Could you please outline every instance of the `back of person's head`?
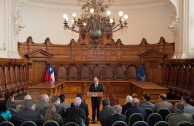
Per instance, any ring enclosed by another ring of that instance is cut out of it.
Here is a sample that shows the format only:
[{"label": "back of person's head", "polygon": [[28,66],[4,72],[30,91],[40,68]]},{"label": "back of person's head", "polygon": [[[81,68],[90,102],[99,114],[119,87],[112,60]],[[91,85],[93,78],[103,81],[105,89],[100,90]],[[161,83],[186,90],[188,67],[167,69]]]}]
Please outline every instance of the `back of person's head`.
[{"label": "back of person's head", "polygon": [[183,105],[180,103],[176,103],[175,106],[175,112],[180,113],[184,112],[184,105]]},{"label": "back of person's head", "polygon": [[122,107],[119,105],[115,105],[114,108],[114,114],[121,114],[122,112]]},{"label": "back of person's head", "polygon": [[79,92],[76,96],[81,98],[82,99],[83,99],[83,95],[80,93]]},{"label": "back of person's head", "polygon": [[[58,96],[53,96],[51,100],[52,104],[59,105],[60,104],[60,100]],[[58,103],[58,101],[59,101],[59,102]]]},{"label": "back of person's head", "polygon": [[24,105],[21,107],[31,109],[35,110],[33,101],[30,99],[26,99],[28,100],[24,100],[22,104]]},{"label": "back of person's head", "polygon": [[184,95],[182,98],[182,100],[183,100],[188,104],[190,104],[190,97],[188,95]]},{"label": "back of person's head", "polygon": [[56,111],[56,107],[54,105],[50,105],[46,108],[46,112],[44,116],[44,120],[45,122],[49,120],[53,120],[54,116],[55,118],[57,113]]},{"label": "back of person's head", "polygon": [[139,106],[139,102],[140,103],[138,99],[136,98],[135,97],[132,101],[132,106]]},{"label": "back of person's head", "polygon": [[7,109],[6,102],[7,101],[4,100],[0,101],[0,114],[2,112],[6,112]]},{"label": "back of person's head", "polygon": [[64,103],[65,101],[65,95],[63,94],[62,93],[59,97],[59,98],[62,104],[63,101]]},{"label": "back of person's head", "polygon": [[144,94],[143,97],[146,101],[150,101],[150,95],[148,94]]},{"label": "back of person's head", "polygon": [[45,94],[41,94],[41,99],[47,102],[49,101],[49,96],[48,95],[44,93]]},{"label": "back of person's head", "polygon": [[110,101],[107,99],[103,99],[102,102],[103,107],[108,106],[110,105]]},{"label": "back of person's head", "polygon": [[31,95],[26,95],[24,98],[24,100],[27,100],[32,99]]},{"label": "back of person's head", "polygon": [[80,97],[76,97],[73,102],[73,104],[75,107],[79,107],[81,103],[81,101],[82,101]]},{"label": "back of person's head", "polygon": [[124,103],[131,103],[133,99],[132,96],[128,95],[126,97],[126,102]]},{"label": "back of person's head", "polygon": [[167,96],[164,94],[160,94],[159,98],[164,101],[168,100],[167,99]]}]

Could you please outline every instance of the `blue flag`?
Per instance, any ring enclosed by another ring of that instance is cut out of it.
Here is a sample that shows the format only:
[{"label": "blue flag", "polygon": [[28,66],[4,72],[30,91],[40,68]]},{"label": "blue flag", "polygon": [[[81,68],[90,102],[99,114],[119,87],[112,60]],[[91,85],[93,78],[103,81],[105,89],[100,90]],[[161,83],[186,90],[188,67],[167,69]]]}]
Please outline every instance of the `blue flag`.
[{"label": "blue flag", "polygon": [[145,69],[143,64],[141,64],[139,71],[138,71],[136,79],[139,80],[145,81],[146,79],[145,73]]}]

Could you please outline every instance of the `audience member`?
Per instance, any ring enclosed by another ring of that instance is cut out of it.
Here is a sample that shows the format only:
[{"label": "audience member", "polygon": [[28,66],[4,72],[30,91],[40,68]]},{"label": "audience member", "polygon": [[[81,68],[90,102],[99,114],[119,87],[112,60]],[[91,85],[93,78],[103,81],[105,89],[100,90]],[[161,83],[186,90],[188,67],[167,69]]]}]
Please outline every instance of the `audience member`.
[{"label": "audience member", "polygon": [[147,120],[147,116],[146,112],[144,108],[139,106],[139,102],[140,103],[138,99],[136,98],[135,97],[132,101],[132,107],[128,109],[126,113],[127,122],[128,124],[128,120],[130,116],[134,113],[140,113],[144,118],[144,120]]},{"label": "audience member", "polygon": [[119,105],[115,105],[114,107],[114,111],[113,115],[112,115],[108,117],[106,122],[107,124],[107,126],[113,126],[111,125],[117,121],[122,121],[126,122],[126,116],[121,114],[122,112],[122,107]]},{"label": "audience member", "polygon": [[6,102],[5,100],[1,101],[0,102],[0,115],[2,115],[4,117],[6,121],[9,121],[12,116],[9,110],[7,109]]},{"label": "audience member", "polygon": [[99,113],[99,120],[101,124],[101,126],[106,126],[106,119],[113,114],[114,110],[110,107],[110,101],[108,99],[104,99],[102,102],[103,109],[102,107],[102,109]]},{"label": "audience member", "polygon": [[7,100],[7,105],[6,103],[7,107],[7,108],[11,108],[16,109],[17,104],[16,106],[15,101],[14,95],[10,96]]},{"label": "audience member", "polygon": [[31,95],[28,95],[24,96],[24,101],[20,104],[16,106],[16,110],[19,111],[22,109],[24,108],[22,107],[24,107],[22,103],[26,100],[32,100],[32,99]]},{"label": "audience member", "polygon": [[46,122],[50,120],[54,120],[55,121],[61,126],[63,125],[63,120],[61,116],[57,116],[57,114],[56,109],[54,105],[51,105],[46,108],[46,112],[44,118],[44,122]]},{"label": "audience member", "polygon": [[144,94],[143,97],[143,101],[145,102],[140,105],[144,108],[148,108],[152,109],[153,113],[155,110],[155,104],[151,103],[150,100],[150,95],[148,94]]},{"label": "audience member", "polygon": [[65,123],[70,122],[74,122],[78,124],[80,126],[85,126],[86,118],[85,110],[79,107],[81,103],[81,99],[80,97],[76,97],[73,102],[71,107],[69,108],[67,108],[65,115],[64,121]]},{"label": "audience member", "polygon": [[162,108],[165,108],[169,110],[170,113],[171,111],[172,113],[173,109],[172,103],[165,101],[167,100],[167,96],[165,94],[161,94],[159,97],[159,102],[155,104],[155,107],[156,111],[157,111]]},{"label": "audience member", "polygon": [[86,116],[86,126],[90,125],[89,124],[90,118],[87,116],[89,116],[88,105],[88,104],[83,101],[83,95],[81,94],[77,94],[77,97],[80,97],[82,101],[81,102],[80,106],[79,107],[85,110]]},{"label": "audience member", "polygon": [[194,108],[191,104],[190,106],[190,97],[187,95],[186,95],[182,97],[181,100],[181,104],[185,105],[184,106],[184,112],[189,113],[194,113]]},{"label": "audience member", "polygon": [[53,96],[51,100],[52,104],[56,107],[56,112],[62,116],[63,118],[64,114],[64,110],[60,105],[61,101],[60,103],[60,100],[58,96]]},{"label": "audience member", "polygon": [[170,116],[169,115],[168,121],[167,121],[170,126],[177,126],[177,124],[183,121],[188,121],[186,122],[194,123],[193,116],[193,115],[189,113],[185,113],[184,110],[184,105],[180,104],[181,103],[176,103],[175,106],[175,114],[174,114]]},{"label": "audience member", "polygon": [[11,118],[11,122],[15,125],[17,126],[21,125],[22,122],[27,121],[31,121],[35,122],[38,126],[41,126],[43,122],[43,119],[39,112],[35,111],[35,105],[31,99],[27,99],[29,100],[24,100],[24,102],[22,104],[22,108],[16,115]]},{"label": "audience member", "polygon": [[65,102],[65,96],[66,95],[62,94],[59,96],[60,102],[61,100],[60,106],[65,110],[71,106]]},{"label": "audience member", "polygon": [[126,110],[130,108],[131,106],[132,108],[132,100],[133,100],[132,96],[128,95],[127,95],[125,103],[126,104],[122,106],[122,114],[125,114]]},{"label": "audience member", "polygon": [[49,100],[49,96],[47,94],[43,94],[41,95],[41,99],[36,105],[36,110],[39,111],[49,106],[49,102],[48,104]]}]

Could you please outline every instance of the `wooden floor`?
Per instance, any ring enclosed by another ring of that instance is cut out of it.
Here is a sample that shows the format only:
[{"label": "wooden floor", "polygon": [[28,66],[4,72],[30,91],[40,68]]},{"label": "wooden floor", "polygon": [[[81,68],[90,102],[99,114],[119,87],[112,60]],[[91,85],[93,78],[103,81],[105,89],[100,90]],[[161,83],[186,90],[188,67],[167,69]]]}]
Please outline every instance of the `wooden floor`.
[{"label": "wooden floor", "polygon": [[[89,110],[89,117],[91,120],[92,114],[91,116],[92,112],[91,100],[92,99],[89,98],[85,99],[87,104],[88,104]],[[119,104],[122,105],[125,103],[125,98],[120,98],[119,100]],[[66,101],[69,105],[73,100],[73,98],[67,98]],[[90,124],[90,126],[101,126],[99,120],[98,123],[94,124]],[[100,106],[101,108],[102,110],[102,105]]]}]

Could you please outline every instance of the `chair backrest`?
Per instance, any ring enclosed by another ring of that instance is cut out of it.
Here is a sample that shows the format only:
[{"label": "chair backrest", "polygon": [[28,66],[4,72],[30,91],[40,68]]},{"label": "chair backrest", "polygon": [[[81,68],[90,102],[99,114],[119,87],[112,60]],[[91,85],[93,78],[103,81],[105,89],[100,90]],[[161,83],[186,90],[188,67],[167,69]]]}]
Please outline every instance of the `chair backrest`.
[{"label": "chair backrest", "polygon": [[142,121],[138,121],[134,123],[133,126],[149,126],[146,122]]},{"label": "chair backrest", "polygon": [[14,115],[18,112],[16,110],[12,108],[8,108],[9,112],[10,110],[11,115]]},{"label": "chair backrest", "polygon": [[170,114],[169,110],[165,108],[162,108],[158,110],[157,113],[161,115],[162,118],[165,122],[166,117]]},{"label": "chair backrest", "polygon": [[153,112],[154,111],[150,108],[145,108],[145,109],[147,116],[151,115]]},{"label": "chair backrest", "polygon": [[113,123],[112,126],[127,126],[127,124],[123,121],[117,121]]},{"label": "chair backrest", "polygon": [[161,121],[157,122],[154,126],[169,126],[169,124],[165,121]]},{"label": "chair backrest", "polygon": [[131,126],[136,122],[139,121],[144,121],[144,117],[139,113],[136,113],[132,114],[129,118],[128,125]]},{"label": "chair backrest", "polygon": [[170,114],[166,116],[165,121],[167,122],[169,117],[172,115],[176,114],[174,113],[170,113]]},{"label": "chair backrest", "polygon": [[192,124],[190,122],[184,121],[179,123],[178,122],[177,126],[192,126]]},{"label": "chair backrest", "polygon": [[149,126],[154,126],[157,122],[162,121],[162,117],[157,113],[153,113],[148,117],[147,122]]},{"label": "chair backrest", "polygon": [[11,122],[5,121],[3,122],[2,123],[1,121],[0,126],[14,126]]},{"label": "chair backrest", "polygon": [[73,122],[69,122],[64,125],[65,126],[79,126],[77,123]]},{"label": "chair backrest", "polygon": [[25,121],[19,126],[38,126],[32,121]]},{"label": "chair backrest", "polygon": [[4,117],[1,115],[0,116],[0,123],[6,121]]},{"label": "chair backrest", "polygon": [[45,126],[59,126],[59,125],[56,121],[52,120],[50,120],[46,122],[42,125]]}]

